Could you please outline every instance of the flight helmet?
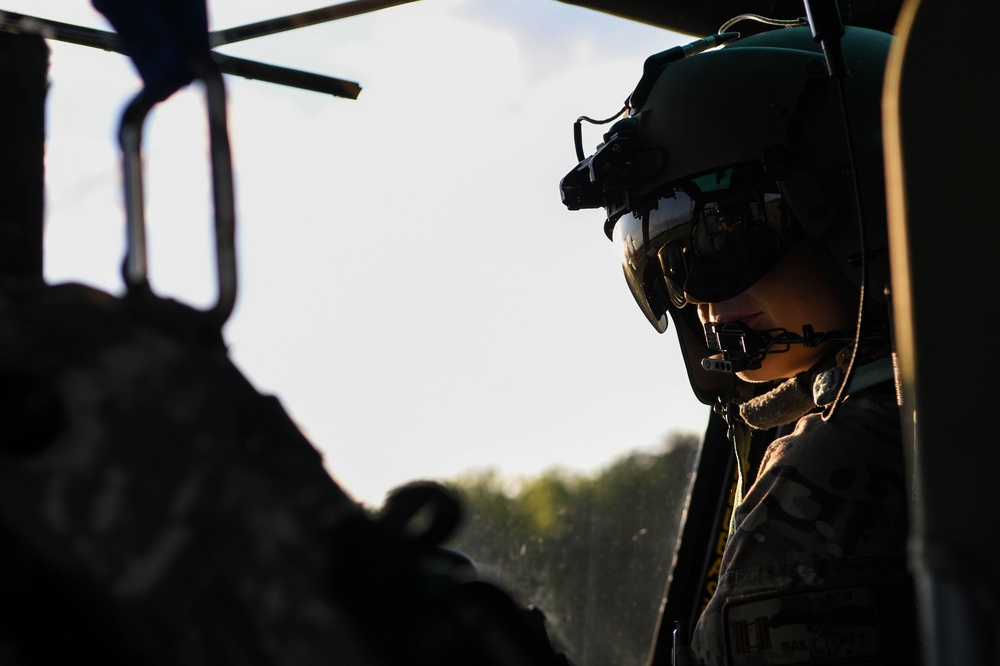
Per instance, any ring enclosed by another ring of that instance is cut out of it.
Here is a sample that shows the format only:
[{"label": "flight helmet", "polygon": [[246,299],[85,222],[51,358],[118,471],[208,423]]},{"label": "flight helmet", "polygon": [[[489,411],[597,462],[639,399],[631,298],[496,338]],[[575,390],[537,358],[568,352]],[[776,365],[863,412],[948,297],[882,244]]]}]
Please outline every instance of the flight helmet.
[{"label": "flight helmet", "polygon": [[830,279],[846,298],[856,301],[867,283],[865,305],[874,320],[886,321],[884,288],[889,277],[881,129],[882,82],[891,36],[884,32],[849,26],[839,40],[848,74],[839,81],[832,78],[823,51],[808,27],[782,27],[743,38],[735,34],[714,36],[702,46],[730,40],[725,46],[678,58],[676,48],[648,58],[640,81],[626,103],[625,116],[613,123],[594,154],[585,157],[577,134],[578,165],[560,181],[563,203],[570,209],[605,208],[605,233],[623,247],[623,270],[631,292],[650,323],[661,333],[667,329],[668,315],[675,323],[692,387],[700,401],[713,405],[733,384],[732,378],[704,368],[701,361],[712,354],[694,309],[686,306],[685,293],[700,301],[719,302],[743,292],[776,265],[803,238],[814,246]]}]

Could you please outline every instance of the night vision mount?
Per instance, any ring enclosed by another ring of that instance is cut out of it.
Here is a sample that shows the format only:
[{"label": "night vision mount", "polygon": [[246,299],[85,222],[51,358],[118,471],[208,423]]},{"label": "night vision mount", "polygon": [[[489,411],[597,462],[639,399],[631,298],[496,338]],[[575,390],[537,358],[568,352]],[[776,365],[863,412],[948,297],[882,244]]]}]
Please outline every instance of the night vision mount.
[{"label": "night vision mount", "polygon": [[[639,194],[635,188],[641,181],[635,175],[657,169],[656,164],[665,161],[655,152],[637,151],[638,118],[632,117],[645,103],[654,84],[666,67],[671,63],[739,39],[740,33],[726,32],[705,37],[686,45],[674,47],[651,56],[645,61],[641,78],[620,112],[604,120],[594,120],[586,116],[579,117],[574,124],[574,141],[579,164],[560,181],[561,201],[570,210],[605,208],[608,216],[604,231],[610,237],[614,222],[626,212],[633,209]],[[582,122],[605,124],[620,118],[625,112],[630,115],[616,122],[603,137],[603,141],[592,156],[586,157],[582,137]]]}]

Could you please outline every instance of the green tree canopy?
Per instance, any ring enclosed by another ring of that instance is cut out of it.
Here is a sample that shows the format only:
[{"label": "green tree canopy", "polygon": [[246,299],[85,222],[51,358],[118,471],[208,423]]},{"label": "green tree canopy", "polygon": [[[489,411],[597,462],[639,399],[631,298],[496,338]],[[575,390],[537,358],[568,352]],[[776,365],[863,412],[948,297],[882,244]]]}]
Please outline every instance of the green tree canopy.
[{"label": "green tree canopy", "polygon": [[446,484],[462,498],[466,514],[463,526],[448,545],[474,558],[482,576],[500,584],[526,605],[535,605],[544,611],[554,638],[578,666],[640,665],[646,663],[688,493],[694,461],[700,439],[696,435],[686,433],[669,436],[659,452],[634,452],[589,476],[555,468],[515,486],[493,471],[465,476]]}]

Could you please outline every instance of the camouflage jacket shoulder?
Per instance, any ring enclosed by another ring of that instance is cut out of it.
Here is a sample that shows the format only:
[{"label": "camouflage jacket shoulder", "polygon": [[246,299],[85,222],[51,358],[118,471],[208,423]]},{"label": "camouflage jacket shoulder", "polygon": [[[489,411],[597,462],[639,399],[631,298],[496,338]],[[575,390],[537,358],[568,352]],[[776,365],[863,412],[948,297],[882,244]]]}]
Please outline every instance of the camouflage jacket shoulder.
[{"label": "camouflage jacket shoulder", "polygon": [[799,418],[790,434],[775,439],[767,450],[757,476],[736,513],[735,528],[725,551],[718,587],[696,628],[692,639],[693,663],[734,665],[835,663],[891,664],[912,648],[915,610],[905,561],[907,507],[900,421],[891,382],[849,396],[827,422],[818,411]]}]

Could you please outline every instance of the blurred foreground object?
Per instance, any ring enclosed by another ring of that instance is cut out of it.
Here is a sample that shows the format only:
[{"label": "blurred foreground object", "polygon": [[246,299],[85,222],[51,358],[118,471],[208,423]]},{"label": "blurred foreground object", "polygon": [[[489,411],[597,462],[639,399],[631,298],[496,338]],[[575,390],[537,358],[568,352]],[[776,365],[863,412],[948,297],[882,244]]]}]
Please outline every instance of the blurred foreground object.
[{"label": "blurred foreground object", "polygon": [[[909,447],[914,502],[910,546],[911,567],[917,580],[923,626],[929,643],[926,666],[991,666],[1000,662],[1000,565],[997,558],[1000,540],[996,529],[984,527],[1000,516],[1000,494],[996,490],[1000,459],[992,422],[983,415],[983,401],[991,401],[992,379],[989,367],[955,355],[954,327],[943,323],[944,312],[968,317],[997,301],[986,267],[995,263],[999,219],[990,192],[1000,174],[996,161],[1000,148],[1000,133],[992,103],[977,99],[977,93],[988,89],[997,55],[990,43],[973,41],[961,49],[941,49],[941,36],[961,31],[968,17],[987,26],[1000,20],[1000,3],[977,0],[948,3],[938,0],[906,0],[896,30],[898,40],[888,62],[884,106],[887,178],[891,184],[888,202],[893,297],[902,394],[904,435]],[[960,233],[940,233],[942,220],[961,221]]]},{"label": "blurred foreground object", "polygon": [[[263,665],[344,663],[359,666],[411,663],[562,666],[568,662],[550,646],[541,613],[519,607],[505,591],[478,579],[471,561],[439,547],[462,519],[458,501],[436,484],[413,484],[393,494],[380,514],[372,517],[330,478],[319,455],[273,396],[259,394],[229,359],[221,331],[236,297],[235,220],[222,78],[207,57],[193,69],[208,90],[219,297],[215,307],[203,311],[153,293],[147,280],[141,158],[142,126],[156,96],[141,91],[124,110],[121,126],[128,248],[122,270],[127,292],[120,298],[80,284],[45,285],[39,261],[19,261],[22,256],[40,258],[44,103],[47,51],[37,35],[0,35],[0,47],[31,56],[29,67],[0,70],[4,92],[25,103],[10,122],[29,129],[29,140],[1,156],[13,171],[24,165],[23,194],[29,205],[0,208],[0,219],[15,250],[0,255],[0,664],[14,666],[98,661],[103,664]],[[5,188],[4,195],[17,200],[23,193]]]}]

